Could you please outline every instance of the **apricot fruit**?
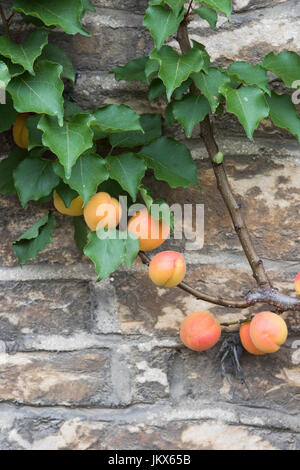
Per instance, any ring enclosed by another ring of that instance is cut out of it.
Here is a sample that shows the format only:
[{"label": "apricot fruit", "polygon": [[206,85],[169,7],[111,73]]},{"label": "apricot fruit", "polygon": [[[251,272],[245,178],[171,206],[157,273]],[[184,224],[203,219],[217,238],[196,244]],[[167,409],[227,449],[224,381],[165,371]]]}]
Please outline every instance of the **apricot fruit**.
[{"label": "apricot fruit", "polygon": [[122,214],[121,207],[117,199],[111,197],[108,193],[104,192],[100,192],[92,196],[84,208],[84,215],[85,221],[89,228],[93,231],[97,230],[98,228],[115,229],[119,224]]},{"label": "apricot fruit", "polygon": [[240,329],[240,336],[241,342],[245,350],[251,354],[256,355],[264,355],[265,353],[261,351],[257,348],[256,347],[253,342],[250,335],[250,326],[251,322],[244,322]]},{"label": "apricot fruit", "polygon": [[185,318],[182,323],[180,333],[180,337],[185,346],[194,351],[204,351],[213,347],[219,341],[221,334],[221,325],[216,321],[212,315],[206,312],[194,312]]},{"label": "apricot fruit", "polygon": [[63,214],[71,216],[81,216],[83,213],[83,206],[84,202],[82,198],[79,196],[74,199],[73,200],[68,208],[65,205],[62,199],[55,190],[54,192],[53,197],[53,202],[55,207],[57,211]]},{"label": "apricot fruit", "polygon": [[25,149],[27,149],[29,144],[29,135],[28,130],[26,126],[26,121],[30,115],[29,113],[22,113],[18,115],[16,120],[13,126],[13,135],[14,141],[18,147]]},{"label": "apricot fruit", "polygon": [[127,228],[128,232],[135,234],[139,240],[140,246],[140,251],[150,251],[157,248],[168,238],[170,231],[170,227],[163,222],[153,218],[150,216],[147,209],[144,209],[140,211],[130,219]]},{"label": "apricot fruit", "polygon": [[295,289],[298,295],[299,294],[300,296],[300,272],[299,272],[296,277],[294,285]]},{"label": "apricot fruit", "polygon": [[287,338],[288,332],[287,326],[284,320],[278,315],[272,312],[262,312],[254,316],[251,322],[250,327],[250,335],[253,342],[256,348],[265,353],[271,353],[275,352],[279,350],[281,345],[285,342]]},{"label": "apricot fruit", "polygon": [[150,263],[149,268],[149,275],[154,284],[159,285],[157,286],[173,287],[177,286],[183,279],[185,275],[186,271],[186,265],[185,261],[183,257],[180,253],[173,251],[165,251],[158,254],[154,257]]}]

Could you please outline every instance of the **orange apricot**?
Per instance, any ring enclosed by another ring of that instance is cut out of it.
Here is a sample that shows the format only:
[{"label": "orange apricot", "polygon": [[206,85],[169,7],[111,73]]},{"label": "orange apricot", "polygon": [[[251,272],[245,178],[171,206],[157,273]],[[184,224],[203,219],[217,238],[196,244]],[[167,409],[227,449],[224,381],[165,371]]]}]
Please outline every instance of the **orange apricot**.
[{"label": "orange apricot", "polygon": [[29,135],[28,130],[26,126],[26,121],[30,115],[29,113],[22,113],[18,115],[16,120],[13,126],[13,135],[14,141],[19,148],[27,149],[29,144]]},{"label": "orange apricot", "polygon": [[149,267],[149,275],[154,284],[159,286],[174,287],[178,285],[183,279],[185,275],[186,271],[186,265],[185,261],[183,257],[180,253],[173,251],[165,251],[156,255],[151,261]]},{"label": "orange apricot", "polygon": [[221,334],[221,325],[216,321],[212,315],[206,312],[194,312],[185,318],[182,323],[180,333],[180,337],[185,346],[195,351],[204,351],[213,347],[219,341]]},{"label": "orange apricot", "polygon": [[62,199],[55,190],[54,192],[53,197],[53,202],[55,207],[57,211],[63,214],[71,216],[81,216],[83,213],[83,206],[84,202],[82,198],[79,196],[74,199],[73,200],[68,208],[65,205]]},{"label": "orange apricot", "polygon": [[101,227],[101,228],[112,229],[116,228],[119,224],[122,214],[121,206],[117,200],[118,199],[112,198],[108,193],[100,192],[92,196],[84,208],[84,216],[86,223],[91,230],[94,231]]},{"label": "orange apricot", "polygon": [[136,235],[139,240],[140,246],[140,251],[149,251],[157,248],[168,238],[170,231],[170,227],[163,222],[158,220],[151,217],[150,216],[147,209],[144,209],[140,211],[130,219],[128,225],[127,230],[132,233]]},{"label": "orange apricot", "polygon": [[250,323],[252,322],[246,322],[244,323],[243,323],[240,329],[240,336],[241,342],[245,350],[251,354],[258,355],[264,355],[265,353],[261,351],[257,348],[256,347],[253,342],[250,335]]},{"label": "orange apricot", "polygon": [[254,316],[251,322],[250,327],[250,335],[253,342],[256,348],[263,352],[267,353],[271,353],[275,352],[279,350],[281,345],[285,342],[287,338],[288,332],[287,326],[284,320],[278,315],[272,312],[262,312]]},{"label": "orange apricot", "polygon": [[300,296],[300,272],[299,272],[296,277],[294,285],[295,289],[298,295],[299,294]]}]

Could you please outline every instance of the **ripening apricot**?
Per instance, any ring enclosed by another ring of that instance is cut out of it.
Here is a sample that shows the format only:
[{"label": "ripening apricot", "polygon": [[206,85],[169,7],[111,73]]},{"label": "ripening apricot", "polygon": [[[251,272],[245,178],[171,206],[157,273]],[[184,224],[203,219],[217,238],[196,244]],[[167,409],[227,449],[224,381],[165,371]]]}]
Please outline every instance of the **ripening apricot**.
[{"label": "ripening apricot", "polygon": [[250,353],[250,354],[259,355],[264,355],[265,353],[256,348],[256,347],[253,342],[250,335],[250,323],[252,322],[244,322],[240,329],[240,336],[241,342],[246,351]]},{"label": "ripening apricot", "polygon": [[178,285],[183,279],[185,275],[186,271],[186,265],[185,261],[183,257],[180,253],[173,251],[165,251],[156,255],[151,261],[149,267],[149,275],[154,284],[159,286],[174,287]]},{"label": "ripening apricot", "polygon": [[186,317],[182,323],[180,333],[180,337],[185,346],[195,351],[204,351],[213,347],[219,341],[221,334],[221,325],[216,321],[212,315],[206,312],[195,312]]},{"label": "ripening apricot", "polygon": [[300,272],[299,272],[296,277],[294,285],[295,287],[295,289],[298,295],[299,294],[300,296]]},{"label": "ripening apricot", "polygon": [[62,199],[58,194],[56,191],[54,191],[53,200],[54,205],[57,211],[63,214],[71,216],[81,216],[83,213],[83,206],[84,202],[82,198],[79,196],[74,199],[71,203],[68,209],[67,207],[66,207]]},{"label": "ripening apricot", "polygon": [[113,198],[107,193],[103,192],[100,192],[92,196],[84,208],[84,216],[86,223],[91,230],[94,231],[101,227],[102,228],[112,229],[116,228],[119,224],[122,214],[121,207],[117,199]]},{"label": "ripening apricot", "polygon": [[136,235],[139,240],[140,244],[140,251],[149,251],[157,248],[168,238],[170,231],[170,227],[163,222],[158,220],[151,217],[150,216],[147,209],[143,209],[130,219],[128,225],[127,230],[132,233]]},{"label": "ripening apricot", "polygon": [[27,118],[31,115],[28,113],[22,113],[18,115],[16,120],[13,126],[13,135],[14,141],[19,148],[27,149],[29,144],[29,135],[28,130],[26,126],[26,122]]},{"label": "ripening apricot", "polygon": [[250,335],[253,342],[256,347],[261,351],[267,353],[271,353],[275,352],[279,350],[281,345],[285,342],[287,338],[288,332],[287,326],[284,320],[278,315],[272,312],[261,312],[254,317],[251,322],[250,327]]}]

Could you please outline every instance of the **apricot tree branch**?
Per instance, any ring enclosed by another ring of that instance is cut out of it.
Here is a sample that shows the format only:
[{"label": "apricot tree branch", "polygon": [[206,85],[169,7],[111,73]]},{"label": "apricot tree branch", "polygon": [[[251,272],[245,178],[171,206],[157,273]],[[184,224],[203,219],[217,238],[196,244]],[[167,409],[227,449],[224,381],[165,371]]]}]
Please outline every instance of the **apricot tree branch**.
[{"label": "apricot tree branch", "polygon": [[0,5],[0,14],[3,26],[6,36],[10,37],[9,26],[9,25],[4,12],[2,5]]},{"label": "apricot tree branch", "polygon": [[[212,127],[209,116],[207,116],[201,123],[201,136],[204,142],[207,151],[211,160],[217,182],[218,188],[221,194],[229,212],[233,223],[234,228],[238,236],[248,261],[250,265],[255,279],[259,287],[272,287],[269,279],[265,271],[263,263],[257,253],[241,211],[241,206],[236,200],[233,194],[223,163],[219,164],[214,162],[214,157],[219,151],[218,146],[215,140]],[[177,37],[182,53],[187,53],[191,48],[188,32],[188,22],[184,19],[179,28]],[[198,94],[201,92],[192,84],[191,91]]]},{"label": "apricot tree branch", "polygon": [[[186,282],[181,282],[177,287],[199,299],[213,304],[231,308],[245,309],[259,303],[267,304],[273,306],[279,311],[286,311],[290,310],[294,311],[300,308],[300,299],[293,298],[283,294],[280,294],[277,290],[270,287],[266,288],[260,288],[252,290],[246,295],[244,299],[238,300],[221,298],[221,296],[212,296],[202,292],[190,286]],[[139,256],[145,265],[149,266],[151,259],[146,253],[140,251]],[[230,323],[235,324],[236,322]]]}]

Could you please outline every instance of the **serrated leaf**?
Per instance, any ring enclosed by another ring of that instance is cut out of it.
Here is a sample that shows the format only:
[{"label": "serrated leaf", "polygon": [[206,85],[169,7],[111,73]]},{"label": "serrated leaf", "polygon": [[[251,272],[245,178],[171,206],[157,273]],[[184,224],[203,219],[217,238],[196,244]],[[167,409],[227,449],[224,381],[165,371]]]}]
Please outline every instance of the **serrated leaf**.
[{"label": "serrated leaf", "polygon": [[129,61],[125,66],[116,67],[113,71],[116,80],[119,81],[124,80],[128,82],[135,81],[147,82],[148,80],[145,74],[145,67],[148,61],[148,57],[143,57]]},{"label": "serrated leaf", "polygon": [[270,96],[270,92],[268,85],[269,78],[265,70],[261,66],[257,65],[254,66],[243,61],[233,62],[228,68],[227,71],[230,77],[237,82],[241,82],[247,85],[256,86],[262,90]]},{"label": "serrated leaf", "polygon": [[61,0],[41,0],[15,0],[12,10],[32,16],[41,20],[46,26],[57,26],[61,28],[66,32],[70,34],[74,34],[79,33],[88,36],[90,35],[82,26],[80,22],[84,8],[81,0]]},{"label": "serrated leaf", "polygon": [[74,85],[75,79],[75,71],[72,63],[67,54],[61,48],[54,44],[47,44],[44,48],[40,57],[39,60],[46,60],[61,65],[63,68],[62,72],[61,77],[70,80]]},{"label": "serrated leaf", "polygon": [[40,29],[32,32],[24,43],[19,44],[15,42],[8,37],[4,36],[0,37],[0,54],[10,59],[12,63],[20,65],[27,71],[32,75],[35,75],[33,67],[35,61],[41,54],[44,47],[48,42],[48,31]]},{"label": "serrated leaf", "polygon": [[261,65],[267,70],[271,72],[281,79],[282,79],[286,86],[290,88],[293,87],[293,83],[299,80],[300,76],[300,57],[297,53],[290,51],[284,51],[276,55],[272,52],[265,57]]},{"label": "serrated leaf", "polygon": [[62,94],[64,89],[64,85],[60,78],[62,71],[62,66],[45,61],[40,61],[37,65],[35,71],[37,75],[33,76],[26,72],[22,75],[15,78],[8,84],[7,90],[12,97],[15,109],[20,113],[33,112],[39,114],[47,114],[51,116],[56,116],[60,124],[62,125],[64,111],[63,110],[63,101]]},{"label": "serrated leaf", "polygon": [[140,123],[143,131],[132,131],[128,132],[111,134],[109,137],[110,144],[114,147],[133,148],[143,145],[145,145],[160,137],[162,132],[162,126],[161,117],[157,114],[144,114],[140,116]]},{"label": "serrated leaf", "polygon": [[7,94],[6,97],[6,104],[0,104],[0,132],[3,132],[9,130],[16,120],[17,116],[17,113],[13,106],[13,104],[11,96]]},{"label": "serrated leaf", "polygon": [[73,190],[68,184],[64,183],[64,181],[60,181],[59,185],[54,189],[63,201],[67,209],[68,208],[69,208],[73,200],[78,197],[78,195],[77,191]]},{"label": "serrated leaf", "polygon": [[42,131],[39,130],[37,126],[42,116],[38,115],[32,115],[34,116],[29,116],[26,121],[26,127],[28,130],[28,139],[29,143],[28,148],[29,151],[37,147],[41,147],[43,146],[42,139]]},{"label": "serrated leaf", "polygon": [[140,153],[145,159],[147,166],[153,169],[157,179],[165,181],[173,188],[180,187],[186,187],[192,184],[198,185],[197,169],[195,163],[189,150],[185,145],[169,137],[162,137],[142,149]]},{"label": "serrated leaf", "polygon": [[152,101],[157,98],[164,94],[166,91],[166,90],[165,86],[160,78],[154,78],[151,83],[148,90],[148,100],[151,101]]},{"label": "serrated leaf", "polygon": [[98,186],[110,177],[105,164],[105,160],[92,150],[88,150],[80,156],[71,171],[70,178],[67,179],[65,175],[64,168],[57,162],[54,163],[54,171],[58,176],[81,196],[84,201],[84,205],[88,202],[91,196],[97,192]]},{"label": "serrated leaf", "polygon": [[223,13],[227,16],[228,19],[230,19],[232,10],[232,0],[201,0],[200,3],[201,3],[206,6],[214,9]]},{"label": "serrated leaf", "polygon": [[48,244],[52,241],[52,234],[53,230],[56,225],[56,222],[51,212],[49,212],[43,217],[35,224],[13,244],[14,246],[14,250],[21,266],[31,259],[35,258],[39,253],[45,249]]},{"label": "serrated leaf", "polygon": [[177,31],[184,15],[183,11],[178,17],[172,10],[167,9],[162,6],[149,6],[147,10],[144,18],[143,25],[149,30],[151,35],[154,40],[156,50],[159,50],[163,44],[165,40]]},{"label": "serrated leaf", "polygon": [[203,94],[209,102],[212,111],[214,113],[220,102],[221,96],[219,91],[221,87],[230,82],[229,77],[217,68],[209,68],[207,73],[200,72],[192,75],[192,79],[197,87]]},{"label": "serrated leaf", "polygon": [[107,277],[118,268],[118,266],[124,262],[128,264],[137,256],[139,249],[139,241],[135,238],[123,239],[121,233],[117,230],[108,230],[102,232],[102,239],[99,238],[96,232],[91,232],[88,236],[88,243],[84,250],[84,254],[92,260],[94,264],[96,272],[98,275],[98,281]]},{"label": "serrated leaf", "polygon": [[260,121],[269,115],[269,108],[264,93],[258,88],[247,86],[243,86],[238,89],[233,89],[229,86],[225,86],[220,90],[226,98],[226,108],[228,112],[235,114],[244,128],[247,135],[250,140],[253,140],[253,131],[257,128]]},{"label": "serrated leaf", "polygon": [[209,23],[210,27],[213,29],[215,29],[217,24],[218,18],[218,16],[215,10],[211,8],[207,7],[203,7],[193,10],[196,14]]},{"label": "serrated leaf", "polygon": [[300,143],[300,118],[296,109],[289,95],[278,95],[272,91],[271,97],[266,97],[270,108],[270,117],[275,125],[288,131],[295,136]]},{"label": "serrated leaf", "polygon": [[59,184],[59,177],[54,173],[51,162],[37,158],[28,157],[20,163],[13,173],[15,187],[17,191],[20,200],[23,207],[26,208],[29,200],[37,201],[42,198],[49,195],[54,188]]},{"label": "serrated leaf", "polygon": [[190,138],[195,125],[203,120],[211,111],[209,103],[207,99],[203,96],[192,94],[187,94],[181,101],[177,101],[173,102],[172,110],[174,118],[184,127],[185,131],[187,137]]},{"label": "serrated leaf", "polygon": [[87,245],[88,235],[87,231],[87,227],[83,218],[84,217],[73,217],[74,235],[74,239],[77,247],[80,252],[83,253],[84,251],[85,246]]},{"label": "serrated leaf", "polygon": [[28,154],[26,150],[15,148],[9,153],[8,157],[0,161],[0,194],[13,194],[16,192],[14,183],[13,174],[14,171],[20,163]]},{"label": "serrated leaf", "polygon": [[167,92],[167,97],[169,101],[174,90],[180,86],[194,72],[199,72],[202,68],[204,64],[203,53],[200,49],[196,48],[191,49],[187,54],[181,56],[169,46],[164,46],[158,51],[155,50],[151,53],[150,58],[158,61],[160,65],[159,76],[165,85]]},{"label": "serrated leaf", "polygon": [[141,181],[145,174],[146,168],[147,168],[143,159],[137,156],[133,153],[124,153],[117,156],[110,156],[105,159],[108,165],[110,178],[114,179],[120,184],[123,189],[129,193],[134,202],[136,198]]},{"label": "serrated leaf", "polygon": [[142,130],[140,122],[139,115],[132,109],[125,105],[116,105],[113,104],[102,107],[95,111],[93,115],[95,119],[93,126],[94,127],[105,133],[111,133],[131,131],[140,131]]},{"label": "serrated leaf", "polygon": [[71,175],[71,171],[77,160],[80,155],[93,146],[93,133],[90,127],[93,117],[88,114],[80,114],[72,117],[67,121],[65,120],[62,127],[59,127],[55,119],[43,115],[39,122],[38,127],[43,133],[42,141],[45,146],[50,148],[50,149],[58,158],[65,169],[66,178],[69,179]]}]

